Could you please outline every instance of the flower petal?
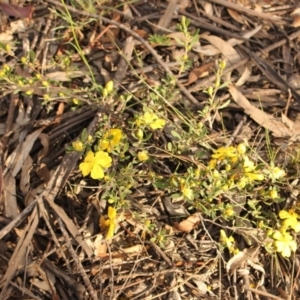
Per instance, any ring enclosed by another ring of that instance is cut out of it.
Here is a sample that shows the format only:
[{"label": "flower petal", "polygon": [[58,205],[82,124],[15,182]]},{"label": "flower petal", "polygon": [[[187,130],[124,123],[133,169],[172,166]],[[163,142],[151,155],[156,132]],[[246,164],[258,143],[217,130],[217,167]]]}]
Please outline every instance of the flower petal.
[{"label": "flower petal", "polygon": [[293,229],[294,229],[296,233],[300,232],[300,222],[298,222],[294,225]]},{"label": "flower petal", "polygon": [[280,220],[281,219],[285,219],[290,217],[289,211],[288,213],[286,210],[281,210],[279,213]]},{"label": "flower petal", "polygon": [[100,179],[104,177],[104,173],[102,167],[97,164],[95,164],[92,168],[91,173],[91,177],[94,179]]},{"label": "flower petal", "polygon": [[286,245],[282,251],[280,251],[283,257],[290,257],[291,255],[291,251],[290,247]]},{"label": "flower petal", "polygon": [[83,176],[87,176],[91,171],[93,166],[93,163],[89,162],[82,162],[81,164],[80,162],[79,168],[82,173]]},{"label": "flower petal", "polygon": [[112,160],[112,159],[107,152],[101,151],[99,151],[95,153],[95,163],[104,168],[109,168],[111,166]]},{"label": "flower petal", "polygon": [[155,121],[150,124],[150,128],[154,130],[157,129],[162,129],[165,125],[165,120],[159,118],[155,120]]},{"label": "flower petal", "polygon": [[105,140],[100,140],[98,145],[101,150],[104,150],[108,149],[109,145],[109,141]]},{"label": "flower petal", "polygon": [[110,206],[108,208],[108,216],[110,220],[112,220],[116,218],[116,209],[114,207]]},{"label": "flower petal", "polygon": [[146,124],[148,125],[152,123],[154,119],[158,118],[157,117],[154,113],[150,112],[145,112],[143,117]]},{"label": "flower petal", "polygon": [[93,151],[89,151],[86,155],[84,159],[84,162],[93,162],[94,164],[94,160],[95,156]]}]

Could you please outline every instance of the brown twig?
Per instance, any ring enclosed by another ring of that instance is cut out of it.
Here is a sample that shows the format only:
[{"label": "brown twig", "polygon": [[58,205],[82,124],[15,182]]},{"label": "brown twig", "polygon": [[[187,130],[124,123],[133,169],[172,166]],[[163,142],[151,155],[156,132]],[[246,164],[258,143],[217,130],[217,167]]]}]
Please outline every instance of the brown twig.
[{"label": "brown twig", "polygon": [[250,291],[253,293],[266,297],[269,299],[280,300],[284,300],[284,299],[271,294],[266,292],[260,291],[260,290],[249,287],[245,287],[245,290]]},{"label": "brown twig", "polygon": [[248,15],[260,18],[260,19],[280,24],[284,24],[285,23],[282,19],[275,16],[270,15],[266,13],[260,12],[250,9],[244,7],[238,4],[225,0],[210,0],[210,2],[220,5],[239,12],[244,13]]},{"label": "brown twig", "polygon": [[88,292],[92,298],[94,300],[98,300],[97,294],[93,287],[92,286],[88,276],[87,275],[78,257],[71,244],[69,236],[61,219],[59,218],[58,217],[58,222],[67,247],[76,265],[77,270],[78,269],[81,276],[84,282],[84,284]]},{"label": "brown twig", "polygon": [[30,213],[36,204],[37,201],[35,199],[31,204],[22,211],[22,213],[21,213],[8,224],[3,228],[0,231],[0,240],[14,228],[20,224]]}]

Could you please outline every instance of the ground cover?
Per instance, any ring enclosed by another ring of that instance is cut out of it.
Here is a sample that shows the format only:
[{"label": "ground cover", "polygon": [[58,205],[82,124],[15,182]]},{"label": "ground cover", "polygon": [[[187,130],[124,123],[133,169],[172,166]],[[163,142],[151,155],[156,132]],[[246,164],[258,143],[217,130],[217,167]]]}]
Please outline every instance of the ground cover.
[{"label": "ground cover", "polygon": [[296,3],[284,1],[227,1],[223,0],[193,1],[65,1],[50,0],[1,4],[0,131],[1,176],[0,257],[0,299],[299,299],[299,241],[300,223],[299,200],[299,106],[299,13]]}]

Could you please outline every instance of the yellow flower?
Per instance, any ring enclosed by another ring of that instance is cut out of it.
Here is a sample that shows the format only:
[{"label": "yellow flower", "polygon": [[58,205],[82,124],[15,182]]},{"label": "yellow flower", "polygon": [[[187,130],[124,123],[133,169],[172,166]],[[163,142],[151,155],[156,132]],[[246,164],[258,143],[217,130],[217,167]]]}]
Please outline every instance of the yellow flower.
[{"label": "yellow flower", "polygon": [[212,158],[219,160],[224,160],[228,158],[233,158],[237,157],[236,149],[232,146],[228,147],[220,147],[219,149],[215,150],[214,149],[214,154],[211,155]]},{"label": "yellow flower", "polygon": [[112,80],[111,80],[107,82],[105,86],[106,91],[107,89],[108,94],[112,93],[112,92],[114,88],[114,84]]},{"label": "yellow flower", "polygon": [[210,86],[207,90],[207,92],[211,97],[213,93],[213,89],[214,90],[212,86]]},{"label": "yellow flower", "polygon": [[108,92],[106,88],[105,87],[102,91],[102,93],[103,97],[104,97],[108,96]]},{"label": "yellow flower", "polygon": [[181,190],[183,194],[187,199],[192,200],[194,199],[194,195],[193,190],[189,187],[186,186],[181,189]]},{"label": "yellow flower", "polygon": [[79,168],[84,176],[87,176],[89,173],[93,179],[100,179],[104,177],[104,170],[110,167],[112,162],[111,158],[107,152],[99,151],[95,153],[91,151],[89,151],[85,157],[83,162],[79,165]]},{"label": "yellow flower", "polygon": [[74,105],[79,105],[77,106],[81,105],[82,102],[80,102],[82,101],[77,98],[72,98],[72,101]]},{"label": "yellow flower", "polygon": [[209,161],[208,165],[209,169],[214,169],[216,167],[217,161],[216,159],[213,159]]},{"label": "yellow flower", "polygon": [[233,208],[232,207],[228,207],[224,212],[224,214],[226,217],[230,217],[234,216],[235,212]]},{"label": "yellow flower", "polygon": [[201,169],[199,167],[196,169],[194,169],[194,174],[196,178],[199,178],[201,174]]},{"label": "yellow flower", "polygon": [[142,117],[138,117],[137,119],[136,117],[135,124],[138,126],[136,127],[140,127],[144,122]]},{"label": "yellow flower", "polygon": [[84,148],[83,143],[79,140],[77,140],[73,142],[72,145],[75,151],[76,151],[80,152],[84,150]]},{"label": "yellow flower", "polygon": [[143,119],[146,125],[148,125],[151,129],[155,130],[156,129],[160,129],[164,127],[165,125],[165,120],[162,119],[157,116],[154,112],[148,111],[149,112],[145,112],[143,116]]},{"label": "yellow flower", "polygon": [[138,153],[138,157],[139,161],[147,161],[149,158],[148,151],[144,150],[139,152]]},{"label": "yellow flower", "polygon": [[264,176],[263,174],[253,173],[245,173],[245,177],[246,175],[248,179],[250,181],[248,182],[256,181],[260,181],[264,180]]},{"label": "yellow flower", "polygon": [[235,248],[235,241],[233,237],[233,236],[228,237],[223,229],[221,229],[220,232],[220,240],[223,245],[223,246],[228,248],[230,253],[234,253],[239,250]]},{"label": "yellow flower", "polygon": [[242,143],[238,145],[237,148],[237,152],[241,155],[245,154],[247,150],[246,144]]},{"label": "yellow flower", "polygon": [[225,169],[228,173],[232,168],[233,167],[229,164],[226,164]]},{"label": "yellow flower", "polygon": [[270,173],[269,174],[270,179],[273,181],[277,180],[284,177],[286,175],[285,171],[281,169],[278,167],[271,167],[269,170]]},{"label": "yellow flower", "polygon": [[144,135],[144,133],[142,129],[138,129],[136,133],[136,137],[140,140],[142,140]]},{"label": "yellow flower", "polygon": [[90,135],[88,135],[87,140],[88,143],[92,143],[93,139],[94,138]]},{"label": "yellow flower", "polygon": [[9,65],[5,64],[3,65],[3,69],[7,72],[11,70],[11,67]]},{"label": "yellow flower", "polygon": [[109,129],[105,134],[103,138],[104,139],[101,139],[99,143],[99,147],[101,150],[105,150],[110,153],[120,142],[122,137],[122,131],[119,129]]},{"label": "yellow flower", "polygon": [[292,210],[287,211],[285,210],[281,210],[279,213],[279,217],[284,220],[282,224],[284,228],[288,229],[291,228],[296,232],[300,232],[300,222],[298,221],[299,215]]},{"label": "yellow flower", "polygon": [[245,156],[244,158],[243,167],[245,172],[250,172],[254,170],[256,168],[253,161],[250,160],[248,156]]},{"label": "yellow flower", "polygon": [[108,231],[106,236],[106,240],[107,239],[113,238],[116,225],[116,209],[113,207],[109,206],[108,209],[108,216],[109,220],[108,225],[109,226]]},{"label": "yellow flower", "polygon": [[45,87],[49,87],[49,83],[46,81],[42,81],[42,85]]},{"label": "yellow flower", "polygon": [[271,190],[269,196],[270,194],[271,199],[275,199],[278,198],[278,192],[274,189]]},{"label": "yellow flower", "polygon": [[272,236],[275,240],[274,244],[277,252],[282,253],[280,254],[284,257],[290,257],[292,251],[295,252],[297,248],[297,244],[296,242],[290,234],[286,232],[281,232],[277,230],[277,231],[274,232],[273,236]]},{"label": "yellow flower", "polygon": [[50,99],[50,95],[49,94],[45,94],[44,93],[43,98],[45,101],[49,101]]},{"label": "yellow flower", "polygon": [[21,57],[20,61],[21,59],[21,63],[25,64],[27,62],[27,58],[25,57]]},{"label": "yellow flower", "polygon": [[214,176],[212,177],[216,179],[221,177],[221,176],[218,170],[214,169],[216,170],[213,170],[212,176]]},{"label": "yellow flower", "polygon": [[229,188],[228,184],[224,184],[221,188],[223,192],[225,192],[229,190]]},{"label": "yellow flower", "polygon": [[248,185],[248,181],[246,177],[242,177],[237,183],[237,187],[240,189],[243,189],[246,185],[247,183]]},{"label": "yellow flower", "polygon": [[223,60],[219,63],[219,67],[222,69],[225,69],[226,67],[226,62],[227,61]]},{"label": "yellow flower", "polygon": [[106,235],[106,239],[108,239],[113,238],[116,225],[116,209],[113,207],[109,206],[108,209],[108,219],[105,218],[104,215],[101,215],[99,222],[100,230],[103,231],[108,228],[107,234]]}]

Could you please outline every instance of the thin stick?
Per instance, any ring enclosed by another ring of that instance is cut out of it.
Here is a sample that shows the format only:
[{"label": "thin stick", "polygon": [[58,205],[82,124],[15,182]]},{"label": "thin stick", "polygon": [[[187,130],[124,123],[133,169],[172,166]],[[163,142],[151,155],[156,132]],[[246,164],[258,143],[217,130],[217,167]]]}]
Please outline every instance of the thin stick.
[{"label": "thin stick", "polygon": [[87,275],[78,257],[71,244],[69,236],[61,219],[59,218],[58,217],[58,222],[68,249],[75,263],[84,282],[84,284],[88,292],[92,298],[94,300],[98,300],[97,294],[93,287],[92,286],[88,276]]},{"label": "thin stick", "polygon": [[22,211],[22,213],[21,213],[8,224],[3,228],[0,231],[0,240],[8,233],[14,228],[17,226],[29,215],[36,204],[37,202],[35,199],[31,204]]}]

